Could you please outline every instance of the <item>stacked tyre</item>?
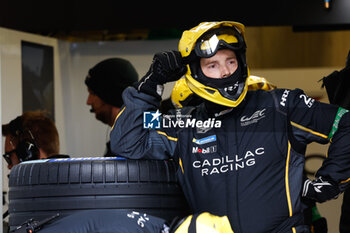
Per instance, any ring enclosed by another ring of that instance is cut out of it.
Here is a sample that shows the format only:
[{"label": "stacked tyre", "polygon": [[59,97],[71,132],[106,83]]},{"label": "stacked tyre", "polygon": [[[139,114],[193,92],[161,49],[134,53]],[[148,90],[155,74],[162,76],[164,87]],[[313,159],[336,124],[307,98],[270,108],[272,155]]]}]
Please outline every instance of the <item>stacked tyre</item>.
[{"label": "stacked tyre", "polygon": [[41,220],[59,213],[62,217],[80,210],[101,209],[138,210],[156,216],[170,220],[177,216],[183,216],[188,214],[188,207],[176,177],[176,166],[174,161],[148,160],[131,160],[115,157],[108,157],[104,158],[84,158],[41,160],[25,162],[14,167],[10,173],[9,188],[9,221],[10,229],[20,225],[29,219]]}]

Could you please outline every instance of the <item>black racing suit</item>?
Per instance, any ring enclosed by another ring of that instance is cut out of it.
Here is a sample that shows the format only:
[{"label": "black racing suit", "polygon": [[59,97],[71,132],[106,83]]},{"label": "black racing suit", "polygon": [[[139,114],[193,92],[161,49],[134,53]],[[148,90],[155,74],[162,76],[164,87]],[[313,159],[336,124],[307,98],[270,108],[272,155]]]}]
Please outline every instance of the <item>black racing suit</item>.
[{"label": "black racing suit", "polygon": [[155,110],[159,107],[159,99],[137,91],[133,88],[129,88],[124,91],[123,97],[125,105],[115,122],[111,132],[111,146],[114,153],[130,158],[164,159],[172,157],[178,161],[179,165],[177,173],[185,195],[193,211],[197,213],[206,211],[219,216],[228,215],[234,233],[283,232],[308,232],[303,223],[301,196],[303,181],[304,153],[307,144],[311,142],[326,143],[331,142],[328,152],[328,156],[316,175],[326,177],[337,183],[341,192],[346,188],[350,174],[350,115],[347,110],[319,102],[307,96],[299,89],[294,90],[278,89],[269,92],[260,90],[247,93],[245,99],[238,107],[218,112],[210,108],[204,103],[196,107],[187,107],[174,112],[175,118],[162,117],[160,129],[148,129],[143,127],[144,120],[143,115]]}]

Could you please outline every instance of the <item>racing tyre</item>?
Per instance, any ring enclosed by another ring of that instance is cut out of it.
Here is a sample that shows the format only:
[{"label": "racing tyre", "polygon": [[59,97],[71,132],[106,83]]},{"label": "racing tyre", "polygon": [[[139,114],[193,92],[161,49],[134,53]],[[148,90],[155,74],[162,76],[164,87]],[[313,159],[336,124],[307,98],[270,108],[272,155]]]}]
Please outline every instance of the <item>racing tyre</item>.
[{"label": "racing tyre", "polygon": [[176,166],[174,161],[150,160],[132,160],[115,157],[106,157],[104,158],[82,158],[42,160],[31,161],[19,164],[11,170],[9,181],[9,223],[10,229],[20,225],[30,218],[41,220],[59,213],[62,217],[80,210],[99,209],[138,210],[159,217],[170,220],[177,216],[184,216],[190,212],[176,177]]}]

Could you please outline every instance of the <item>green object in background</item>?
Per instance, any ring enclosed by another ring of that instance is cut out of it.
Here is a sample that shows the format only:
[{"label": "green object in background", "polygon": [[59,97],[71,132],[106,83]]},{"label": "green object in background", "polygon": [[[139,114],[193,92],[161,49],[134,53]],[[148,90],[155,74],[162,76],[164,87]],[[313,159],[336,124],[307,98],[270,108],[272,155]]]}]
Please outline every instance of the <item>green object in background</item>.
[{"label": "green object in background", "polygon": [[313,207],[312,208],[312,222],[313,222],[321,218],[322,218],[322,217],[319,212],[316,206],[315,206]]}]

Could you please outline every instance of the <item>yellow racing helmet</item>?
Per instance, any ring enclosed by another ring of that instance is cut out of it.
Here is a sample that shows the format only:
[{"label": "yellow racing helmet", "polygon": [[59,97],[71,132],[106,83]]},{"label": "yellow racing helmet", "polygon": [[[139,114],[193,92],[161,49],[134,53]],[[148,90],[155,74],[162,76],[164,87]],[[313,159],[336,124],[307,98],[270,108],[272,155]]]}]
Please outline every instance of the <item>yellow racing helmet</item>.
[{"label": "yellow racing helmet", "polygon": [[260,89],[268,91],[269,90],[277,89],[276,88],[276,86],[270,82],[268,81],[263,77],[256,76],[252,75],[250,75],[247,80],[248,88],[249,91],[252,91]]},{"label": "yellow racing helmet", "polygon": [[[248,68],[246,62],[246,58],[245,29],[244,25],[236,22],[228,21],[224,21],[220,22],[204,22],[193,28],[184,32],[179,43],[179,50],[185,62],[188,63],[187,72],[185,75],[186,82],[191,91],[192,91],[199,96],[214,103],[230,107],[236,107],[242,102],[248,89],[246,79],[248,76]],[[230,77],[217,80],[205,76],[201,70],[199,63],[200,58],[208,58],[214,56],[219,49],[229,49],[235,52],[238,62],[239,68],[235,75],[231,75]]]},{"label": "yellow racing helmet", "polygon": [[185,106],[194,106],[198,105],[203,102],[203,99],[197,95],[193,93],[189,87],[188,86],[185,78],[180,78],[175,84],[172,90],[171,95],[171,99],[172,103],[175,108],[181,108]]},{"label": "yellow racing helmet", "polygon": [[231,225],[227,217],[228,216],[222,216],[222,217],[210,214],[211,213],[205,212],[198,215],[191,215],[184,219],[180,226],[179,226],[175,229],[174,233],[234,233],[231,227]]},{"label": "yellow racing helmet", "polygon": [[188,87],[185,79],[184,78],[180,78],[175,84],[172,90],[171,95],[171,101],[175,108],[181,108],[185,106],[184,102],[188,100],[193,94],[193,93]]},{"label": "yellow racing helmet", "polygon": [[[187,79],[181,78],[175,84],[172,90],[171,95],[171,99],[172,103],[175,108],[181,108],[185,106],[194,106],[199,104],[202,100],[198,96],[194,94],[188,86],[186,80]],[[247,79],[248,92],[249,91],[253,91],[261,89],[266,91],[276,89],[276,85],[273,84],[267,80],[263,77],[256,76],[254,75],[250,75]]]}]

